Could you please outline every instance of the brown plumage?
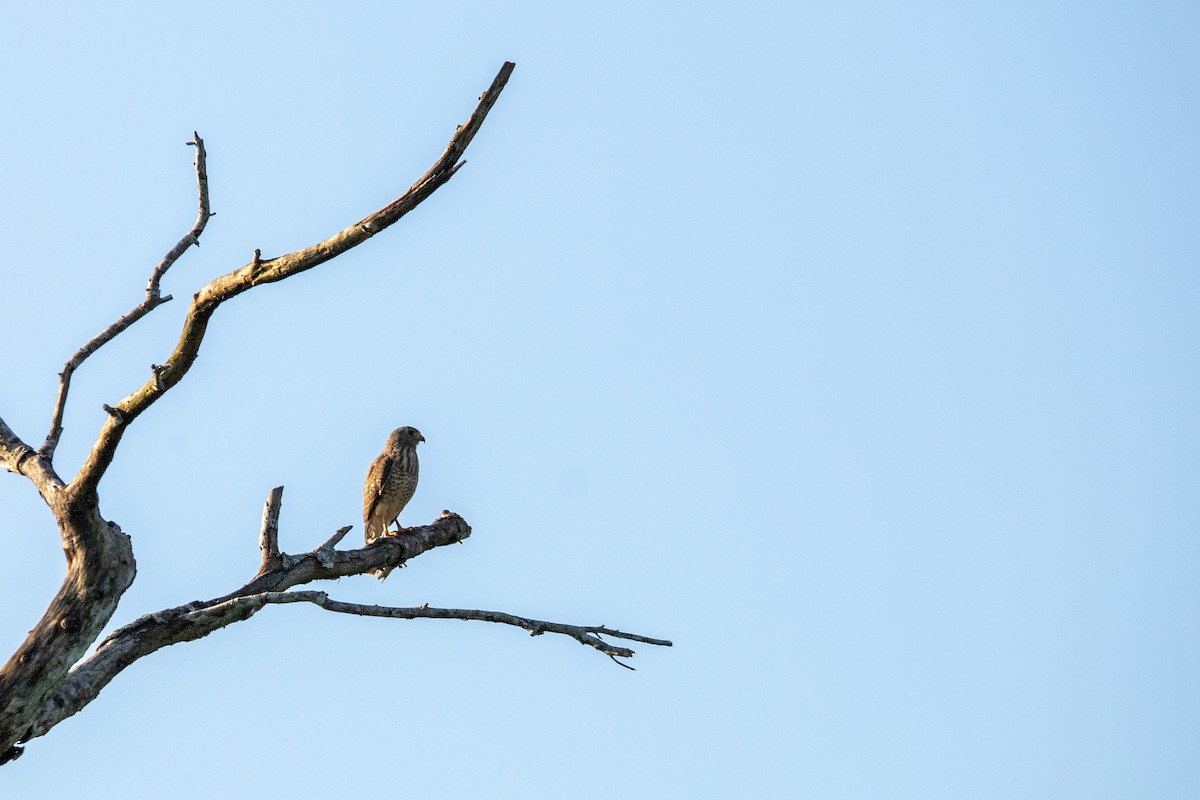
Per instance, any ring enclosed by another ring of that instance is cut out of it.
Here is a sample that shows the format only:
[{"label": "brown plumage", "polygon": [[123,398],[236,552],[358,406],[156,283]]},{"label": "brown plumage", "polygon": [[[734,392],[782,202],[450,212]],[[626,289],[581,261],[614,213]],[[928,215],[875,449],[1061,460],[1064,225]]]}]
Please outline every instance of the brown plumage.
[{"label": "brown plumage", "polygon": [[[417,442],[426,441],[418,429],[406,426],[394,430],[389,436],[385,448],[372,464],[367,475],[364,490],[364,525],[365,543],[369,545],[382,535],[396,535],[387,529],[397,518],[414,493],[418,482],[419,468],[416,450]],[[391,572],[389,568],[374,573],[382,580]]]}]

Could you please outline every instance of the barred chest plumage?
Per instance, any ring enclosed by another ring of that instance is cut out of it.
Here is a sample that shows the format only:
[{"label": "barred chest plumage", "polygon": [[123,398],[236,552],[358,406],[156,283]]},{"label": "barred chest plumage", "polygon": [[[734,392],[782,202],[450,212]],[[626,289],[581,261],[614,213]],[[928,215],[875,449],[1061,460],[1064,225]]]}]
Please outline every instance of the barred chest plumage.
[{"label": "barred chest plumage", "polygon": [[415,448],[409,447],[402,447],[395,454],[392,468],[389,472],[384,494],[389,498],[389,505],[404,507],[414,494],[418,482],[419,472],[419,462]]}]

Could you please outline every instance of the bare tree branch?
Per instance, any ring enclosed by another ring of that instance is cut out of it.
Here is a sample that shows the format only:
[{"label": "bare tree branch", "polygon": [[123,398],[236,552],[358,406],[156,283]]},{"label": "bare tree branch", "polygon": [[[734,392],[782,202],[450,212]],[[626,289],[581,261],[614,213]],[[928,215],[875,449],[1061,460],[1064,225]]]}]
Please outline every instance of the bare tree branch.
[{"label": "bare tree branch", "polygon": [[72,491],[92,493],[111,461],[126,427],[160,397],[181,380],[196,359],[210,317],[222,303],[258,285],[279,281],[317,266],[360,244],[395,223],[450,179],[464,162],[459,160],[501,93],[515,65],[506,61],[466,124],[459,126],[443,154],[427,173],[395,201],[331,237],[312,246],[272,259],[261,259],[258,252],[250,263],[209,283],[195,295],[177,345],[159,373],[135,392],[119,402],[106,421],[85,463],[72,483]]},{"label": "bare tree branch", "polygon": [[35,454],[35,451],[22,441],[7,425],[0,417],[0,463],[7,471],[20,474],[22,466],[27,459]]},{"label": "bare tree branch", "polygon": [[152,376],[143,386],[114,406],[103,406],[109,415],[80,471],[68,485],[52,469],[72,374],[91,354],[170,297],[162,297],[159,284],[167,270],[199,238],[210,215],[204,145],[198,134],[194,139],[200,211],[194,226],[153,270],[143,302],[81,348],[63,368],[49,435],[36,452],[0,420],[0,466],[34,481],[54,515],[67,557],[67,577],[45,614],[0,672],[0,765],[21,755],[19,744],[42,734],[89,703],[118,673],[137,660],[169,645],[194,640],[251,616],[266,605],[305,602],[332,612],[403,619],[450,619],[483,621],[520,627],[535,635],[553,633],[568,636],[616,660],[633,656],[633,650],[607,642],[606,637],[670,647],[670,642],[599,626],[568,625],[493,611],[364,605],[333,600],[324,591],[288,589],[312,582],[393,569],[432,549],[461,542],[472,534],[464,518],[445,510],[437,521],[381,537],[362,549],[336,550],[352,526],[344,526],[311,552],[293,555],[279,550],[279,524],[283,487],[270,490],[258,535],[262,561],[257,573],[243,587],[205,602],[195,601],[142,617],[114,631],[85,659],[87,650],[108,623],[136,571],[130,537],[100,514],[98,487],[128,425],[182,379],[196,359],[211,316],[222,303],[258,285],[282,280],[326,262],[391,226],[449,180],[463,164],[463,154],[504,87],[515,65],[505,63],[470,117],[455,133],[443,154],[424,176],[393,202],[319,244],[273,259],[264,259],[258,249],[249,264],[210,282],[195,294],[174,350],[163,364],[151,364]]},{"label": "bare tree branch", "polygon": [[[332,568],[334,560],[333,554],[336,546],[354,526],[344,526],[332,535],[328,540],[315,550],[313,551],[321,565],[326,568]],[[449,517],[451,512],[443,512],[443,517]]]},{"label": "bare tree branch", "polygon": [[229,600],[225,603],[249,603],[256,610],[269,603],[310,602],[332,612],[399,619],[447,619],[490,622],[523,628],[533,636],[551,633],[566,635],[607,655],[628,658],[634,655],[634,650],[609,644],[594,634],[601,634],[661,646],[672,646],[672,642],[619,631],[601,626],[578,626],[526,618],[503,612],[477,610],[434,608],[424,605],[417,607],[391,607],[343,602],[330,599],[326,593],[320,591],[303,590],[290,592],[272,592]]},{"label": "bare tree branch", "polygon": [[237,621],[248,618],[259,607],[231,602],[250,596],[282,592],[291,587],[313,581],[365,574],[384,567],[395,568],[431,549],[460,542],[470,536],[471,528],[459,515],[444,511],[442,516],[431,525],[406,529],[403,535],[384,537],[361,549],[345,551],[332,550],[331,542],[350,529],[345,527],[329,541],[306,554],[290,555],[285,553],[269,567],[264,566],[251,581],[239,589],[208,601],[196,601],[144,616],[110,633],[91,655],[58,681],[53,693],[48,695],[19,738],[22,743],[43,734],[60,721],[82,709],[120,672],[135,661],[169,645],[196,640]]},{"label": "bare tree branch", "polygon": [[156,267],[148,283],[147,293],[150,297],[160,295],[159,283],[166,272],[191,245],[199,246],[199,238],[213,212],[210,211],[208,180],[206,169],[206,153],[203,141],[197,132],[193,131],[193,140],[186,144],[197,148],[195,166],[197,174],[198,194],[198,216],[190,231],[181,238]]},{"label": "bare tree branch", "polygon": [[248,618],[266,605],[302,602],[312,603],[328,611],[355,615],[399,619],[450,619],[468,621],[483,621],[523,628],[533,636],[551,633],[566,635],[609,656],[627,658],[633,657],[634,651],[628,648],[613,646],[595,634],[601,634],[661,646],[672,647],[672,642],[619,631],[602,626],[579,626],[526,618],[504,612],[478,610],[433,608],[426,604],[418,607],[392,607],[344,602],[331,599],[326,592],[311,590],[268,592],[241,596],[188,612],[182,617],[190,621],[210,623],[216,621],[226,624]]},{"label": "bare tree branch", "polygon": [[[210,216],[208,184],[206,169],[206,156],[203,139],[194,131],[194,140],[187,143],[197,148],[195,164],[197,176],[199,203],[198,215],[192,227],[155,267],[147,286],[145,299],[138,305],[84,345],[67,361],[60,375],[60,383],[49,433],[39,449],[41,455],[51,462],[63,431],[62,423],[71,379],[75,370],[92,354],[158,306],[172,300],[172,295],[162,296],[160,292],[160,281],[166,272],[191,245],[199,246],[199,238]],[[157,375],[160,368],[154,364],[153,369]]]},{"label": "bare tree branch", "polygon": [[266,569],[271,563],[279,559],[280,555],[278,540],[278,526],[282,495],[284,487],[280,486],[270,490],[264,509],[260,533],[260,549],[262,553],[262,568]]},{"label": "bare tree branch", "polygon": [[52,506],[65,484],[55,472],[49,461],[30,447],[13,432],[1,418],[0,421],[0,464],[6,471],[24,475],[32,481],[48,504]]},{"label": "bare tree branch", "polygon": [[[120,672],[137,660],[169,645],[196,640],[227,626],[250,618],[267,604],[309,602],[332,612],[402,619],[450,619],[491,622],[523,628],[535,636],[550,633],[566,635],[611,657],[631,658],[635,651],[607,643],[601,635],[660,646],[672,646],[671,642],[600,626],[579,626],[522,617],[504,612],[421,607],[407,608],[357,604],[334,600],[322,591],[305,590],[290,592],[289,588],[319,580],[369,574],[381,568],[395,568],[432,549],[462,542],[471,535],[471,528],[461,516],[445,510],[437,521],[429,525],[404,529],[400,535],[383,537],[363,548],[339,552],[332,548],[351,528],[343,527],[322,545],[300,556],[282,553],[242,588],[208,601],[196,601],[149,614],[113,632],[97,647],[96,652],[73,669],[36,717],[23,741],[42,735],[61,720],[81,710]],[[275,489],[268,498],[267,510],[276,514],[283,489]]]}]

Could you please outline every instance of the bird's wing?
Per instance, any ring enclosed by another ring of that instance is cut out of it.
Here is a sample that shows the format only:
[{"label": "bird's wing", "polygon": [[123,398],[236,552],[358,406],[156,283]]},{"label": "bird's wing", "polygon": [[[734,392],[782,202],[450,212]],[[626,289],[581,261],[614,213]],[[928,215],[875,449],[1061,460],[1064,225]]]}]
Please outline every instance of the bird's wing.
[{"label": "bird's wing", "polygon": [[364,488],[364,522],[368,522],[382,498],[394,461],[385,453],[380,455],[372,464],[368,473]]}]

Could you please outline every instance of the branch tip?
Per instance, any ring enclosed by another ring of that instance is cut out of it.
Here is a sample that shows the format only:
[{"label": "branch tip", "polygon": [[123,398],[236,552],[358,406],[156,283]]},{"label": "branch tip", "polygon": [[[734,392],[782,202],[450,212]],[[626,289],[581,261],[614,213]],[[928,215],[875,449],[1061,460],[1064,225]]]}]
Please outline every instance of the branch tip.
[{"label": "branch tip", "polygon": [[279,486],[270,490],[264,508],[260,532],[259,543],[262,554],[262,564],[264,568],[275,561],[280,559],[280,552],[278,542],[278,524],[284,486]]},{"label": "branch tip", "polygon": [[[198,215],[191,228],[162,259],[152,272],[147,285],[145,298],[139,304],[77,350],[67,362],[62,373],[49,431],[39,451],[51,463],[63,431],[62,425],[71,378],[75,370],[92,354],[158,306],[172,299],[170,295],[161,298],[160,282],[166,272],[191,245],[199,246],[199,238],[210,216],[204,142],[194,130],[194,141],[187,143],[197,148],[195,163],[199,201]],[[98,437],[80,474],[84,485],[93,490],[107,467],[120,434],[107,427]],[[133,407],[129,414],[119,417],[119,421],[131,421],[142,409]],[[161,394],[161,388],[156,383],[155,387]]]},{"label": "branch tip", "polygon": [[334,562],[334,553],[336,545],[346,536],[349,531],[353,529],[353,525],[347,525],[339,529],[325,542],[317,548],[311,551],[316,557],[321,566],[327,569],[332,569]]}]

